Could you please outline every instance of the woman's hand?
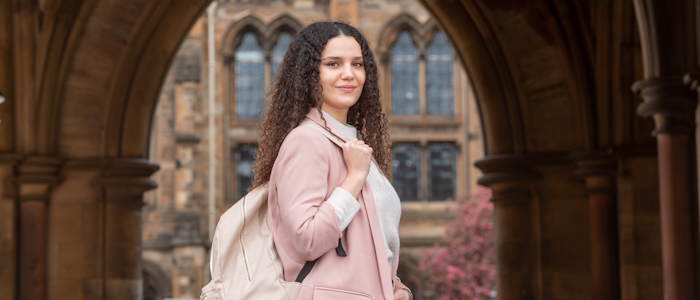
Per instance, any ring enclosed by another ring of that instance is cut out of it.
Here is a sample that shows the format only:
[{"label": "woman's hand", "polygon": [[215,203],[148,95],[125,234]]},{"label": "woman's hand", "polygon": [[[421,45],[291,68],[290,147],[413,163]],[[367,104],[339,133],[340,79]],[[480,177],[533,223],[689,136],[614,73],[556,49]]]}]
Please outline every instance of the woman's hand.
[{"label": "woman's hand", "polygon": [[346,165],[348,169],[348,175],[341,185],[342,187],[356,198],[358,198],[363,185],[369,173],[373,149],[362,141],[354,138],[345,143],[343,147],[343,154]]},{"label": "woman's hand", "polygon": [[404,289],[399,289],[394,291],[394,300],[411,300],[408,291]]},{"label": "woman's hand", "polygon": [[413,300],[413,298],[410,292],[409,293],[410,289],[399,280],[394,280],[394,300]]}]

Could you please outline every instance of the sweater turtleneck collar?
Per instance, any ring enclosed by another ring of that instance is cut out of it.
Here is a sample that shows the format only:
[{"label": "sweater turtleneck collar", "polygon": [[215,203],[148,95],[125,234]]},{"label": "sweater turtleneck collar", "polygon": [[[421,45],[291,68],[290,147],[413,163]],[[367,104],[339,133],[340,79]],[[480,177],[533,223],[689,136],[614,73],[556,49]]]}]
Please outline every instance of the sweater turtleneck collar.
[{"label": "sweater turtleneck collar", "polygon": [[357,138],[357,132],[356,128],[352,126],[347,124],[343,124],[338,121],[325,111],[321,110],[323,117],[327,122],[329,126],[330,126],[341,134],[347,140],[354,139],[352,138]]}]

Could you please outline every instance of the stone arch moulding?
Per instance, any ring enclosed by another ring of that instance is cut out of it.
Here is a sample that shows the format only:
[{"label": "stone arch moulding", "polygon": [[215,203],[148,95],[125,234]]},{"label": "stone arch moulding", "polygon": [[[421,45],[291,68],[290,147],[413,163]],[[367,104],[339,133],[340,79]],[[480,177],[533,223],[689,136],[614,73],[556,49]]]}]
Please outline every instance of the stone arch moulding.
[{"label": "stone arch moulding", "polygon": [[269,51],[269,47],[266,36],[265,24],[260,19],[253,15],[251,13],[237,21],[233,22],[231,26],[227,29],[222,42],[222,55],[224,58],[233,57],[235,50],[242,41],[243,33],[247,31],[251,31],[255,33],[258,39],[259,44],[262,46],[264,51]]},{"label": "stone arch moulding", "polygon": [[[188,31],[210,2],[206,0],[173,0],[163,11],[159,16],[152,30],[146,31],[140,34],[146,39],[143,47],[128,50],[141,54],[133,62],[133,71],[114,74],[116,78],[125,78],[129,80],[114,88],[110,94],[115,98],[110,105],[113,110],[108,116],[118,120],[109,120],[107,132],[107,151],[109,156],[146,158],[148,154],[151,124],[157,102],[157,96],[172,59]],[[125,99],[119,99],[119,95],[125,93]],[[121,88],[125,92],[115,92]],[[123,114],[113,112],[119,112],[123,110]]]},{"label": "stone arch moulding", "polygon": [[[524,152],[524,135],[518,102],[518,93],[505,60],[504,54],[482,17],[471,12],[460,2],[448,2],[437,4],[431,1],[420,0],[442,26],[444,32],[451,41],[457,55],[464,64],[472,82],[483,131],[485,155]],[[382,36],[382,40],[386,40],[387,36]]]},{"label": "stone arch moulding", "polygon": [[66,79],[70,70],[72,55],[78,46],[79,38],[84,31],[86,21],[96,5],[96,1],[86,1],[78,5],[59,5],[56,9],[56,16],[76,16],[71,18],[44,18],[44,22],[52,24],[47,27],[51,30],[43,30],[42,35],[46,34],[51,37],[43,37],[44,40],[51,41],[51,45],[40,49],[46,52],[44,75],[37,84],[39,93],[39,102],[37,114],[31,118],[36,120],[39,132],[35,133],[42,138],[33,138],[37,144],[37,148],[31,150],[43,155],[52,155],[58,152],[60,135],[59,130],[63,98],[55,96],[64,94]]},{"label": "stone arch moulding", "polygon": [[[484,130],[486,154],[518,154],[534,152],[564,152],[582,149],[586,144],[586,133],[593,116],[581,112],[592,100],[582,98],[580,90],[587,87],[576,74],[574,65],[585,53],[571,53],[566,39],[570,33],[565,30],[566,24],[560,23],[561,13],[547,1],[535,1],[528,5],[518,2],[490,2],[470,1],[439,3],[422,0],[423,4],[435,17],[449,37],[472,79]],[[559,113],[547,119],[541,118],[540,111],[556,109]],[[556,124],[560,130],[552,130],[552,124]]]},{"label": "stone arch moulding", "polygon": [[[442,31],[445,36],[450,44],[451,45],[455,45],[455,44],[451,36],[447,34],[440,24],[436,20],[431,18],[423,25],[424,31],[424,36],[423,38],[426,49],[432,41],[435,33],[437,30]],[[455,54],[455,58],[460,64],[464,65],[463,61],[461,60],[461,56]],[[468,75],[470,73],[466,70]],[[471,81],[471,79],[468,80]]]},{"label": "stone arch moulding", "polygon": [[402,13],[393,18],[390,22],[388,22],[380,32],[379,39],[377,42],[378,48],[378,56],[383,58],[387,56],[398,34],[402,30],[406,30],[410,31],[414,42],[420,50],[423,50],[425,46],[424,37],[425,34],[424,25],[420,23],[417,19],[410,15],[405,13]]},{"label": "stone arch moulding", "polygon": [[143,287],[145,290],[149,287],[154,288],[155,295],[156,299],[163,299],[164,297],[172,294],[172,289],[171,278],[164,272],[160,268],[157,264],[148,260],[144,259],[142,262],[143,282],[144,280]]},{"label": "stone arch moulding", "polygon": [[[433,36],[436,30],[439,30],[444,32],[443,28],[441,28],[440,24],[434,19],[430,19],[423,26],[425,34],[424,38],[427,48],[427,45],[429,45],[433,38]],[[446,35],[446,36],[451,44],[453,44],[453,43],[450,37]]]},{"label": "stone arch moulding", "polygon": [[[301,22],[292,16],[287,14],[282,14],[276,18],[267,26],[266,35],[269,41],[276,41],[279,34],[284,31],[287,31],[295,34],[302,30],[304,26]],[[271,47],[275,42],[271,42]]]}]

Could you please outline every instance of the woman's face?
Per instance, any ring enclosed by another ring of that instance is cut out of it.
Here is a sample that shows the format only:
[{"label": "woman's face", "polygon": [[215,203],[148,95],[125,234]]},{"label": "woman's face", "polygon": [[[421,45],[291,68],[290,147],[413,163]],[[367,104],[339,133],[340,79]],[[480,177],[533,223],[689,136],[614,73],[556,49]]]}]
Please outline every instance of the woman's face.
[{"label": "woman's face", "polygon": [[345,123],[348,109],[357,102],[361,94],[365,80],[366,75],[363,58],[360,45],[353,37],[340,35],[329,40],[321,54],[321,64],[319,67],[319,79],[322,89],[321,94],[323,102],[321,108],[339,121]]}]

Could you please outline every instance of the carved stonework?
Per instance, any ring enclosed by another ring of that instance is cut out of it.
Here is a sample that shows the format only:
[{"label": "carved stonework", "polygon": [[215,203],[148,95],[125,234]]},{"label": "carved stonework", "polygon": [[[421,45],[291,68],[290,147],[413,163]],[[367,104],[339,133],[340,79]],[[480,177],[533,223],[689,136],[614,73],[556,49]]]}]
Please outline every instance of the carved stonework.
[{"label": "carved stonework", "polygon": [[645,117],[653,116],[656,124],[654,135],[665,133],[682,133],[689,134],[695,131],[695,112],[698,100],[693,94],[681,77],[659,77],[635,82],[632,87],[634,91],[639,93],[644,100],[639,106],[637,111],[640,116]]},{"label": "carved stonework", "polygon": [[14,180],[17,186],[20,203],[18,216],[19,232],[18,230],[19,244],[18,251],[21,255],[18,261],[18,285],[19,299],[42,299],[46,298],[47,283],[46,279],[47,269],[47,251],[48,237],[47,230],[49,202],[52,188],[61,182],[58,172],[62,164],[62,160],[52,157],[30,156],[19,162]]},{"label": "carved stonework", "polygon": [[188,212],[184,211],[182,212],[176,212],[175,219],[175,233],[172,239],[172,245],[199,245],[203,243],[200,231],[200,225],[201,215],[197,212]]},{"label": "carved stonework", "polygon": [[26,186],[20,189],[22,192],[20,196],[22,201],[41,200],[47,200],[50,188],[60,183],[60,178],[58,175],[58,171],[62,163],[60,159],[49,157],[27,157],[18,165],[18,174],[15,179],[19,186]]},{"label": "carved stonework", "polygon": [[[506,299],[525,299],[534,298],[533,281],[531,274],[533,270],[533,266],[527,262],[532,260],[535,254],[531,248],[534,238],[532,230],[534,209],[532,200],[531,185],[543,176],[532,169],[533,159],[518,155],[489,155],[474,164],[482,170],[484,175],[478,180],[479,184],[484,185],[492,189],[492,201],[494,205],[494,230],[496,250],[496,288],[499,298]],[[517,291],[509,290],[509,286],[518,286]]]},{"label": "carved stonework", "polygon": [[120,200],[135,197],[142,201],[143,192],[150,190],[157,187],[157,183],[151,178],[152,174],[159,169],[159,166],[143,159],[116,159],[112,160],[103,160],[103,176],[95,181],[96,184],[107,189],[107,200]]},{"label": "carved stonework", "polygon": [[[493,190],[493,200],[501,198],[510,198],[511,193],[520,193],[515,190],[527,190],[526,186],[533,181],[541,178],[541,175],[533,171],[531,168],[532,159],[527,159],[524,157],[516,155],[490,155],[475,162],[475,166],[482,170],[483,176],[478,180],[478,184],[486,186]],[[529,192],[525,192],[529,196]]]},{"label": "carved stonework", "polygon": [[201,62],[202,58],[201,55],[202,49],[201,44],[197,43],[198,42],[193,40],[191,41],[185,41],[175,59],[175,77],[177,82],[183,82],[187,81],[194,82],[199,82],[201,78]]},{"label": "carved stonework", "polygon": [[586,182],[586,189],[588,193],[601,192],[614,192],[614,188],[615,176],[617,172],[617,163],[614,156],[609,153],[601,151],[585,151],[576,153],[571,156],[576,162],[577,168],[573,176]]}]

